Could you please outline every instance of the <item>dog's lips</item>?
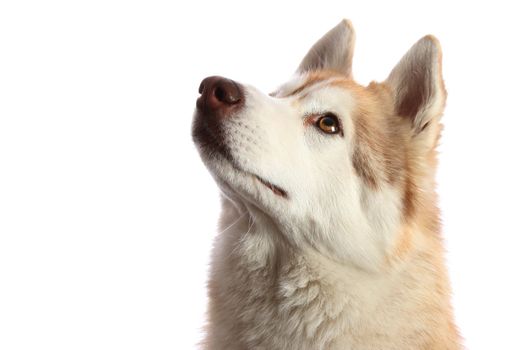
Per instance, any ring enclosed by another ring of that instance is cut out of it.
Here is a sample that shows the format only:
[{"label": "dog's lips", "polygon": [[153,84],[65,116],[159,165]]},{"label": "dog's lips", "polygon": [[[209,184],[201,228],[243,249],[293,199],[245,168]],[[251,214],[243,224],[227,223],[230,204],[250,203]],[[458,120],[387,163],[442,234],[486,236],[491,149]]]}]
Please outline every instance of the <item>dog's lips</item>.
[{"label": "dog's lips", "polygon": [[258,176],[259,175],[254,175],[257,180],[262,184],[271,190],[275,195],[280,196],[284,198],[287,198],[287,192],[281,188]]},{"label": "dog's lips", "polygon": [[244,170],[234,159],[229,152],[223,153],[219,152],[221,155],[235,170],[244,175],[251,176],[261,183],[263,185],[269,189],[276,195],[284,198],[288,198],[287,191],[265,179],[254,173]]}]

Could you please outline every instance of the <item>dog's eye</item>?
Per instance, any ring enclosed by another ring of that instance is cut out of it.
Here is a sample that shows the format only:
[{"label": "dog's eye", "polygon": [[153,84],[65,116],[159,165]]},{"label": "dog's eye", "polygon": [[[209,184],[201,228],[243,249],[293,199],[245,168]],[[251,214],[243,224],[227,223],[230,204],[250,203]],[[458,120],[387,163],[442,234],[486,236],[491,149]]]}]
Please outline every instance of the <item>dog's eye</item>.
[{"label": "dog's eye", "polygon": [[339,122],[337,117],[332,113],[327,113],[317,119],[316,125],[319,129],[328,134],[337,134],[340,130]]}]

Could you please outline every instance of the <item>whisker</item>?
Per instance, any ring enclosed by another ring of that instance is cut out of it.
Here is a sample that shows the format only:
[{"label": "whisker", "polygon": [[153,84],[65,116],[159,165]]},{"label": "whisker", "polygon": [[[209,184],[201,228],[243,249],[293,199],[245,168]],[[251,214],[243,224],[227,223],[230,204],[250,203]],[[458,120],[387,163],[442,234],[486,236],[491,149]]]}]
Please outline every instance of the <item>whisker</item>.
[{"label": "whisker", "polygon": [[219,235],[222,234],[237,224],[247,213],[246,211],[238,217],[235,221],[225,228],[220,232],[218,233]]}]

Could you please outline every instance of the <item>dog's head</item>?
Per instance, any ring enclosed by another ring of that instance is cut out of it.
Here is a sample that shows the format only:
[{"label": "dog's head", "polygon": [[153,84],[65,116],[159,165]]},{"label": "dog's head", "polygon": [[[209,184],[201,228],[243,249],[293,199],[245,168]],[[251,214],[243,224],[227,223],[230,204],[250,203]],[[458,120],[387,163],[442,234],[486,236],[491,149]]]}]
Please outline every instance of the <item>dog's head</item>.
[{"label": "dog's head", "polygon": [[352,80],[351,66],[354,42],[354,34],[350,21],[344,20],[321,38],[306,55],[293,78],[268,96],[253,87],[220,77],[210,77],[202,81],[193,126],[193,137],[203,160],[227,197],[252,211],[266,214],[290,243],[296,246],[309,246],[340,261],[352,262],[363,267],[373,268],[406,250],[410,242],[411,225],[425,230],[435,230],[437,225],[436,208],[425,203],[435,203],[434,184],[435,150],[441,127],[439,121],[446,98],[441,72],[441,51],[438,41],[433,36],[427,36],[418,41],[394,68],[385,82],[360,86]]}]

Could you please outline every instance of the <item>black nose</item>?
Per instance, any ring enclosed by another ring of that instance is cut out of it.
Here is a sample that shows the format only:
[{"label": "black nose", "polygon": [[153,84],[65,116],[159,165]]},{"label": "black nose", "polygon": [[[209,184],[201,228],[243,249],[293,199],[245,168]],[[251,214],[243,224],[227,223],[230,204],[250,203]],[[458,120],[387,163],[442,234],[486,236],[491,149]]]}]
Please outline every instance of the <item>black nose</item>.
[{"label": "black nose", "polygon": [[243,104],[244,98],[243,89],[241,85],[232,80],[217,76],[204,78],[199,87],[199,92],[201,95],[197,101],[197,108],[206,112],[217,113],[223,117],[227,115],[232,110]]}]

